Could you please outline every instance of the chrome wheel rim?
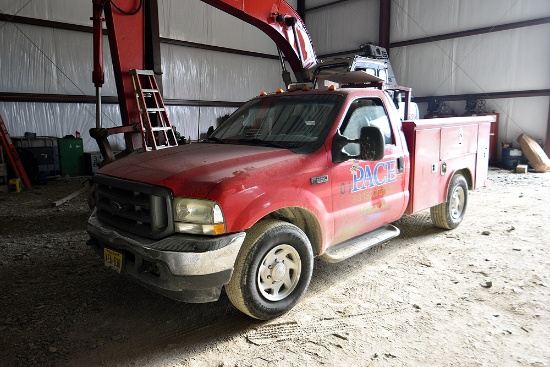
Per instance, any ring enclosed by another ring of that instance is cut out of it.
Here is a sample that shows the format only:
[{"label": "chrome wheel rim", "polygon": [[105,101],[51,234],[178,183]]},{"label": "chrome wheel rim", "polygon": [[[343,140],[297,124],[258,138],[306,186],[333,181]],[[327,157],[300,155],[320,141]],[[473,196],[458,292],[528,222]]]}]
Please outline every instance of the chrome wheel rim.
[{"label": "chrome wheel rim", "polygon": [[289,245],[283,244],[275,247],[268,252],[261,261],[257,279],[257,285],[261,295],[266,299],[270,301],[279,301],[290,295],[297,285],[300,278],[301,270],[301,262],[300,257],[295,248]]},{"label": "chrome wheel rim", "polygon": [[452,194],[450,202],[450,214],[453,219],[459,219],[463,213],[465,200],[465,192],[463,187],[459,186],[455,188]]}]

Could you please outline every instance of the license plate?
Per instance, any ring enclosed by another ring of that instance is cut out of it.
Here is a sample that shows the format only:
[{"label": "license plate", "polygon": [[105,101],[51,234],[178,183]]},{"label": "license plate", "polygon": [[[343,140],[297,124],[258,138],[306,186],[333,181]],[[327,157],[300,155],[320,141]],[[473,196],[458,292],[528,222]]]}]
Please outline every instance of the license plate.
[{"label": "license plate", "polygon": [[123,260],[123,256],[122,253],[117,252],[107,248],[104,248],[104,265],[109,268],[113,269],[119,273],[121,273]]}]

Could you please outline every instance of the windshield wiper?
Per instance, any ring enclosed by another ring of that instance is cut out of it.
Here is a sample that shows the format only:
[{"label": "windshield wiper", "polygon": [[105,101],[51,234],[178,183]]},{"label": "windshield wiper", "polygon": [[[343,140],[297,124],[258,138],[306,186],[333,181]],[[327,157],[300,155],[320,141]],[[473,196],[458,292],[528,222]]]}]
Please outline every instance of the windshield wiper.
[{"label": "windshield wiper", "polygon": [[254,145],[258,145],[272,147],[286,149],[288,149],[288,146],[276,142],[263,140],[258,138],[254,138],[252,139],[239,139],[237,142],[247,144],[245,143],[250,143]]}]

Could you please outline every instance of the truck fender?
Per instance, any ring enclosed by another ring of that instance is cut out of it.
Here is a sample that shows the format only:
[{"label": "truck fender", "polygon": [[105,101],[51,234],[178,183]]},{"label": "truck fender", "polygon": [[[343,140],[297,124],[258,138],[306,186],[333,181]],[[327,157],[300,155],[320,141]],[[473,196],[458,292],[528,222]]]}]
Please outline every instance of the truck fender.
[{"label": "truck fender", "polygon": [[[241,210],[239,214],[232,223],[228,224],[228,230],[246,230],[252,227],[262,219],[275,216],[279,218],[286,213],[299,211],[306,214],[309,219],[315,221],[314,225],[308,224],[309,231],[302,228],[309,238],[314,248],[314,252],[319,253],[327,242],[327,238],[332,237],[333,227],[333,222],[328,214],[330,211],[316,195],[309,191],[301,189],[291,188],[284,188],[274,193],[268,192],[247,203]],[[299,227],[303,227],[290,218],[288,220]],[[309,233],[313,226],[319,233]]]},{"label": "truck fender", "polygon": [[467,181],[469,190],[473,190],[474,188],[474,184],[473,177],[472,173],[470,169],[465,167],[466,168],[457,169],[452,172],[452,174],[448,175],[446,179],[445,188],[445,197],[447,196],[450,186],[452,179],[455,175],[460,174],[465,177],[466,181]]}]

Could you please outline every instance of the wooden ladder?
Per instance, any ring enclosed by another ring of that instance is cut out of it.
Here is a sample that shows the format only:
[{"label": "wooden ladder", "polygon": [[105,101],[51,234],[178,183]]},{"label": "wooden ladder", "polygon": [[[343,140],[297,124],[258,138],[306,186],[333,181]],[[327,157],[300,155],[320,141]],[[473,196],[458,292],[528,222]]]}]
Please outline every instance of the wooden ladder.
[{"label": "wooden ladder", "polygon": [[145,151],[157,150],[172,147],[178,145],[174,130],[172,129],[162,97],[157,84],[153,70],[143,70],[131,69],[130,72],[132,78],[137,104],[140,111],[140,120],[142,131],[143,146]]},{"label": "wooden ladder", "polygon": [[5,152],[16,176],[23,180],[25,187],[30,188],[31,184],[21,161],[14,145],[9,134],[6,126],[1,116],[0,117],[0,141],[3,148]]}]

